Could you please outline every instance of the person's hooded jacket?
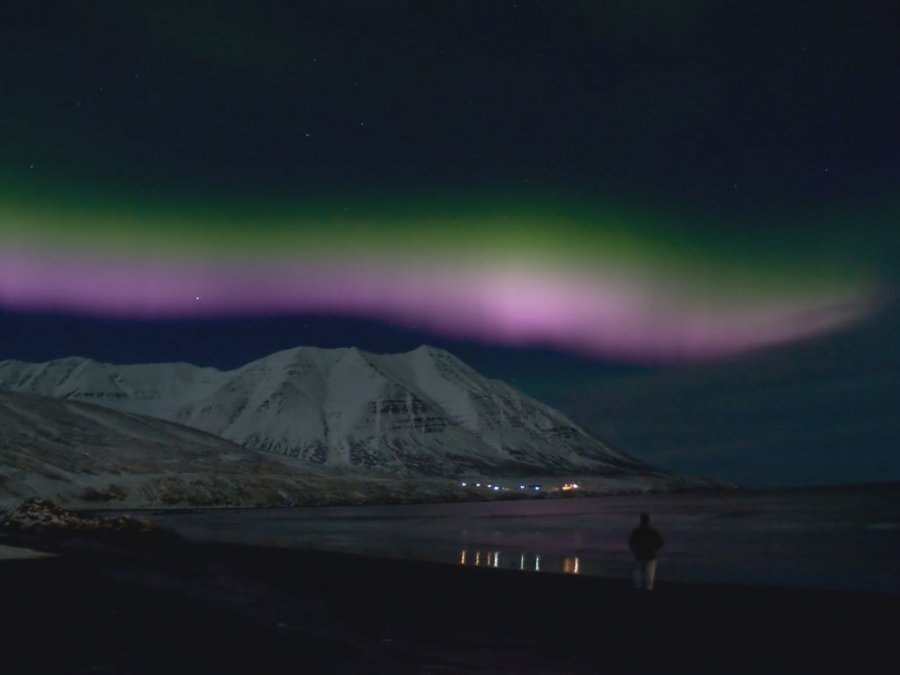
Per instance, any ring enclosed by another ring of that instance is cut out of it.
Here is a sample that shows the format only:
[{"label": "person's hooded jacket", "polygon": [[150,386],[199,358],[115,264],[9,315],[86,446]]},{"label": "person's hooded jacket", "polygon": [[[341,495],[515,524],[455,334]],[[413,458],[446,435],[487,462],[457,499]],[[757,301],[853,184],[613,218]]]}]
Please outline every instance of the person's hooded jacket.
[{"label": "person's hooded jacket", "polygon": [[663,539],[658,531],[647,523],[643,523],[633,530],[629,539],[628,544],[636,559],[641,562],[646,562],[655,559],[659,551],[664,545]]}]

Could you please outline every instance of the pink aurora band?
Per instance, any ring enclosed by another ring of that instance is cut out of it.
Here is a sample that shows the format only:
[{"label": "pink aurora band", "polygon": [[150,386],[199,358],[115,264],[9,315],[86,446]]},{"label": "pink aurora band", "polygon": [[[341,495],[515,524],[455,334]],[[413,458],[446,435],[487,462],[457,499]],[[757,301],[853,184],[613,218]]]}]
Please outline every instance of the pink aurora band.
[{"label": "pink aurora band", "polygon": [[0,307],[26,311],[65,311],[128,318],[244,316],[300,312],[364,317],[404,323],[451,336],[512,345],[547,345],[579,353],[638,361],[705,360],[808,337],[846,325],[872,312],[876,302],[858,291],[813,298],[783,299],[748,306],[714,307],[663,291],[663,286],[612,275],[536,272],[510,267],[473,268],[396,266],[337,263],[262,264],[99,259],[10,249],[0,252]]}]

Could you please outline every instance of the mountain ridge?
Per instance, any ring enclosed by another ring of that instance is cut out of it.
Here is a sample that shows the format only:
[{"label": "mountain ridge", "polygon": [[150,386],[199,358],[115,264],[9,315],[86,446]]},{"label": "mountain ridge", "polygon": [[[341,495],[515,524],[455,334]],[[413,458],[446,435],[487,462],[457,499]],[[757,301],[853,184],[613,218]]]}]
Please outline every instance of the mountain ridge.
[{"label": "mountain ridge", "polygon": [[310,464],[386,473],[443,476],[522,473],[614,475],[650,471],[646,464],[618,452],[561,413],[499,381],[486,378],[449,352],[425,344],[411,351],[394,354],[376,354],[351,347],[334,349],[300,346],[282,350],[227,371],[180,362],[153,364],[109,364],[82,357],[69,357],[39,364],[10,360],[0,362],[0,389],[92,402],[114,409],[157,417],[207,431],[249,448],[299,458]]}]

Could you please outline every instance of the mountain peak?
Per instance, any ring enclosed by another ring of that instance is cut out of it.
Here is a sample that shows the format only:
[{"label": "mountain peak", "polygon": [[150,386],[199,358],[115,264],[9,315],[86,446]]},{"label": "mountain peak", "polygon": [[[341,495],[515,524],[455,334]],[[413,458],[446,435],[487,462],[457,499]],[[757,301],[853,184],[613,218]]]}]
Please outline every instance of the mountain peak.
[{"label": "mountain peak", "polygon": [[421,345],[407,353],[433,354],[442,353],[449,353],[445,351],[427,344],[421,344]]},{"label": "mountain peak", "polygon": [[114,367],[78,359],[0,368],[0,388],[92,402],[120,410],[154,416],[210,432],[249,448],[296,457],[309,463],[385,473],[450,476],[488,473],[514,475],[560,473],[607,474],[647,469],[643,465],[618,453],[558,412],[499,382],[485,378],[449,352],[424,344],[409,352],[378,355],[350,347],[335,349],[300,346],[274,353],[230,371],[166,364],[144,364]]}]

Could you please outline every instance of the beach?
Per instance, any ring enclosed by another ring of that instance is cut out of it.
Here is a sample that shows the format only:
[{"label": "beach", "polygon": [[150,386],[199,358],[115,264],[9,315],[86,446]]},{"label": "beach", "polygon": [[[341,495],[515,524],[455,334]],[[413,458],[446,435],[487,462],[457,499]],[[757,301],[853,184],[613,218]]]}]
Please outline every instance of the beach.
[{"label": "beach", "polygon": [[0,561],[4,623],[2,652],[5,672],[14,673],[461,673],[803,673],[843,667],[857,672],[885,663],[892,649],[893,617],[900,600],[892,595],[659,581],[654,592],[635,592],[626,580],[510,571],[256,546],[186,542],[117,542],[70,537],[5,543],[56,552],[53,558]]}]

